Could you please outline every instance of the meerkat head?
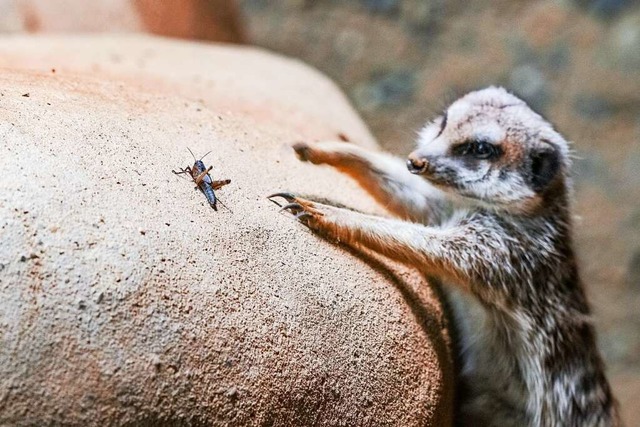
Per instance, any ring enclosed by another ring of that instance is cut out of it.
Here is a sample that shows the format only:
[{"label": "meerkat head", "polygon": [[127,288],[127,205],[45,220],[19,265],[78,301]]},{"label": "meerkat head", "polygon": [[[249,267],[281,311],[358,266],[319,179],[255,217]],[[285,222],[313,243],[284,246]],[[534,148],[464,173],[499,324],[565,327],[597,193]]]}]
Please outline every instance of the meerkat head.
[{"label": "meerkat head", "polygon": [[550,189],[564,184],[569,163],[568,144],[547,121],[530,109],[525,102],[501,88],[490,87],[466,95],[452,103],[443,114],[425,126],[419,134],[417,149],[409,155],[407,166],[412,173],[421,175],[440,188],[495,208],[525,213],[534,210],[541,205]]}]

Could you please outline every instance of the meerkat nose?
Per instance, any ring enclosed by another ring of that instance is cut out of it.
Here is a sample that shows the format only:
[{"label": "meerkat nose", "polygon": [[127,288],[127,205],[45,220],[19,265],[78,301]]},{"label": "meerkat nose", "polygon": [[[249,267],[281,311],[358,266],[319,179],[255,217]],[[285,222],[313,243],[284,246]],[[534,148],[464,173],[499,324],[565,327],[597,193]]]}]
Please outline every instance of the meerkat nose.
[{"label": "meerkat nose", "polygon": [[410,172],[414,174],[420,174],[426,171],[428,164],[427,160],[423,158],[417,158],[409,155],[407,162],[407,167]]}]

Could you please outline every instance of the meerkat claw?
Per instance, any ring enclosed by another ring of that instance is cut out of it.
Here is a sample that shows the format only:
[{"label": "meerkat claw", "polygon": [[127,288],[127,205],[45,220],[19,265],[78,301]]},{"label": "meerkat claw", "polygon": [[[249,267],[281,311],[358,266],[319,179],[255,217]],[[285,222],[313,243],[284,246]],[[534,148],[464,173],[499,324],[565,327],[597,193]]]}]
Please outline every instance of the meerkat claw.
[{"label": "meerkat claw", "polygon": [[[284,193],[276,193],[267,197],[269,200],[280,207],[280,212],[286,211],[292,214],[295,219],[308,226],[310,220],[320,214],[316,212],[311,203],[305,200],[297,198],[297,197],[290,193],[282,192]],[[272,199],[278,197],[285,199],[289,203],[283,206],[275,200]]]},{"label": "meerkat claw", "polygon": [[295,215],[295,218],[302,223],[308,226],[308,224],[307,220],[313,218],[313,215],[305,211],[303,211]]},{"label": "meerkat claw", "polygon": [[288,211],[293,215],[295,219],[299,221],[305,225],[308,225],[308,221],[314,217],[313,214],[305,210],[305,207],[298,203],[291,203],[284,206],[280,209],[280,212],[284,211]]},{"label": "meerkat claw", "polygon": [[302,212],[304,212],[304,210],[303,206],[298,203],[289,203],[281,208],[280,211],[290,211],[296,215],[296,216]]},{"label": "meerkat claw", "polygon": [[277,197],[280,197],[284,199],[288,202],[293,202],[297,199],[296,198],[292,193],[285,192],[282,192],[278,193],[274,193],[266,198],[270,200]]}]

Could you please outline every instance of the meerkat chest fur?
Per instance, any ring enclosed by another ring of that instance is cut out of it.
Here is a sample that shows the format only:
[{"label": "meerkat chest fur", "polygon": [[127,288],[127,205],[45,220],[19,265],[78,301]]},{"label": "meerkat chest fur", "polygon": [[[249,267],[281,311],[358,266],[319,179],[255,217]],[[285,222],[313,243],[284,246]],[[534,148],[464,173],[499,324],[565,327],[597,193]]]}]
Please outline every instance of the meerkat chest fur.
[{"label": "meerkat chest fur", "polygon": [[610,414],[606,410],[612,406],[612,399],[595,342],[595,337],[571,244],[571,233],[567,201],[561,196],[554,206],[543,207],[537,215],[522,215],[488,209],[453,208],[453,214],[439,226],[443,231],[463,227],[466,233],[476,229],[478,234],[464,241],[464,247],[453,245],[450,250],[463,253],[462,259],[473,273],[455,284],[444,287],[453,316],[459,365],[460,425],[522,426],[609,425]]}]

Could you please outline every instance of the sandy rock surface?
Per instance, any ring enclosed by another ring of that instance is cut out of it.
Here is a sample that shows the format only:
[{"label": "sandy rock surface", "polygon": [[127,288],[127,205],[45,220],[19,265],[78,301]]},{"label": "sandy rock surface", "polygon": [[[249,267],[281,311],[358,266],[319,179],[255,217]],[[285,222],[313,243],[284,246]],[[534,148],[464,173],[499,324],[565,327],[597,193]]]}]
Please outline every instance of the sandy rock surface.
[{"label": "sandy rock surface", "polygon": [[[433,290],[417,274],[318,239],[264,198],[278,189],[326,197],[365,211],[380,212],[371,200],[347,178],[331,170],[297,162],[288,145],[297,140],[325,139],[343,133],[356,142],[375,148],[375,141],[332,83],[303,65],[257,50],[198,45],[144,37],[13,38],[0,39],[0,340],[0,425],[446,425],[450,423],[452,374],[443,311]],[[230,178],[232,183],[217,193],[225,206],[214,212],[189,181],[170,172],[193,162],[187,147],[213,165],[213,179]]]}]

